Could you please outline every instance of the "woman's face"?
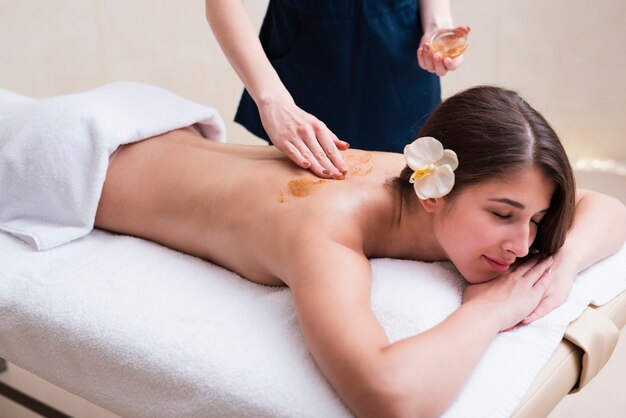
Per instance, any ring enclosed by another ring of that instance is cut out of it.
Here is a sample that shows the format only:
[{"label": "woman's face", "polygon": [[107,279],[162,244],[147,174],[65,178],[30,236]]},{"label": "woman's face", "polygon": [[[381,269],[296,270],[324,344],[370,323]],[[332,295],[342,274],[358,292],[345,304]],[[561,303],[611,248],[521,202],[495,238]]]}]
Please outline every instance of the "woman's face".
[{"label": "woman's face", "polygon": [[554,183],[548,179],[536,168],[520,170],[508,177],[471,186],[462,191],[452,200],[443,202],[442,210],[435,216],[434,231],[444,251],[460,272],[471,283],[481,283],[495,278],[501,274],[507,272],[516,258],[526,256],[537,233],[538,227],[548,208],[555,188]]}]

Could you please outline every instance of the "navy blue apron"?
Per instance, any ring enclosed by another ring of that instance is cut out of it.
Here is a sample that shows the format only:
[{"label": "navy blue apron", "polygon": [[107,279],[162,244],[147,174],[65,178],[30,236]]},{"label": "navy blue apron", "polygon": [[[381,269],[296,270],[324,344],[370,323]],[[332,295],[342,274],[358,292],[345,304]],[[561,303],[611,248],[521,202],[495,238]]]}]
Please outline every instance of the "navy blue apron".
[{"label": "navy blue apron", "polygon": [[[360,149],[401,152],[406,144],[413,140],[428,116],[441,101],[439,78],[419,67],[415,53],[423,34],[417,0],[270,0],[267,12],[260,31],[260,37],[265,53],[297,105],[322,121],[341,139]],[[258,108],[245,89],[234,120],[257,136],[269,140],[260,120]]]}]

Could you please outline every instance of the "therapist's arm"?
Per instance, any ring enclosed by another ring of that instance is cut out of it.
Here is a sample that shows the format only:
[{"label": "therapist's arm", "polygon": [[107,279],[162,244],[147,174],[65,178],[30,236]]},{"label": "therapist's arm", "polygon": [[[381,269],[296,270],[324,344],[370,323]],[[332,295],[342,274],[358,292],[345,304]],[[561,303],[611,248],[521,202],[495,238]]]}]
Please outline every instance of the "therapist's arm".
[{"label": "therapist's arm", "polygon": [[[447,74],[448,71],[455,70],[461,66],[463,62],[463,54],[454,58],[444,57],[439,53],[434,52],[430,44],[430,40],[433,34],[439,30],[454,27],[450,4],[450,0],[417,0],[419,3],[422,27],[424,32],[417,53],[418,62],[420,67],[441,77]],[[467,26],[458,27],[467,33],[471,30]]]},{"label": "therapist's arm", "polygon": [[431,32],[431,33],[443,28],[452,28],[453,25],[451,9],[449,0],[419,0],[422,25],[422,27],[425,33]]},{"label": "therapist's arm", "polygon": [[326,178],[339,177],[347,172],[348,167],[338,151],[347,149],[349,145],[339,139],[317,118],[299,108],[281,81],[265,54],[254,27],[241,1],[237,0],[206,0],[206,17],[217,40],[229,61],[257,105],[264,128],[276,147],[302,168],[309,169],[318,176]]},{"label": "therapist's arm", "polygon": [[526,324],[538,319],[563,303],[567,299],[576,275],[595,263],[619,250],[626,240],[626,207],[617,199],[600,193],[578,189],[574,221],[563,245],[554,256],[553,270],[550,284],[542,301],[532,314],[522,322]]}]

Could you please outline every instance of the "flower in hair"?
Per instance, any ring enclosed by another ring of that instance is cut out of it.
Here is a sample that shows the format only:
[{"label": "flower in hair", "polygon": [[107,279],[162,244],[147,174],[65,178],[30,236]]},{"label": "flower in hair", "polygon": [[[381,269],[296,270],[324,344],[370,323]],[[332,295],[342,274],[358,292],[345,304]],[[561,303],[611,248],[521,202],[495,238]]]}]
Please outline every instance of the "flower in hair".
[{"label": "flower in hair", "polygon": [[458,161],[456,153],[452,150],[444,149],[441,143],[436,139],[432,137],[420,137],[410,144],[405,146],[404,151],[404,156],[407,164],[414,172],[411,176],[409,181],[414,185],[415,192],[420,199],[424,199],[442,197],[448,194],[453,188],[455,180],[454,170],[458,167]]}]

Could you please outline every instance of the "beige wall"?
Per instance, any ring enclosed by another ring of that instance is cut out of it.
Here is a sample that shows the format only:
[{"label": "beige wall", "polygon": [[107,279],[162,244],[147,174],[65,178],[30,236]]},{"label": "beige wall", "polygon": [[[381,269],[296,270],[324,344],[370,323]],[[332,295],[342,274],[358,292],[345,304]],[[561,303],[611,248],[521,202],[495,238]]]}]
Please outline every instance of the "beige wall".
[{"label": "beige wall", "polygon": [[595,1],[571,0],[477,1],[453,0],[453,12],[457,24],[468,24],[472,26],[471,43],[466,55],[467,62],[462,71],[444,79],[445,93],[452,93],[462,88],[481,83],[496,84],[516,89],[550,121],[561,136],[571,156],[584,157],[611,157],[626,160],[626,148],[623,144],[626,136],[626,87],[624,44],[626,40],[626,2],[619,0],[599,0]]},{"label": "beige wall", "polygon": [[[245,130],[231,121],[243,86],[224,57],[205,20],[204,1],[197,0],[0,0],[0,87],[36,97],[43,97],[85,90],[107,82],[119,80],[133,80],[162,86],[192,100],[216,107],[228,122],[227,127],[232,141],[255,141]],[[268,0],[255,1],[247,0],[246,5],[253,20],[260,25]]]}]

